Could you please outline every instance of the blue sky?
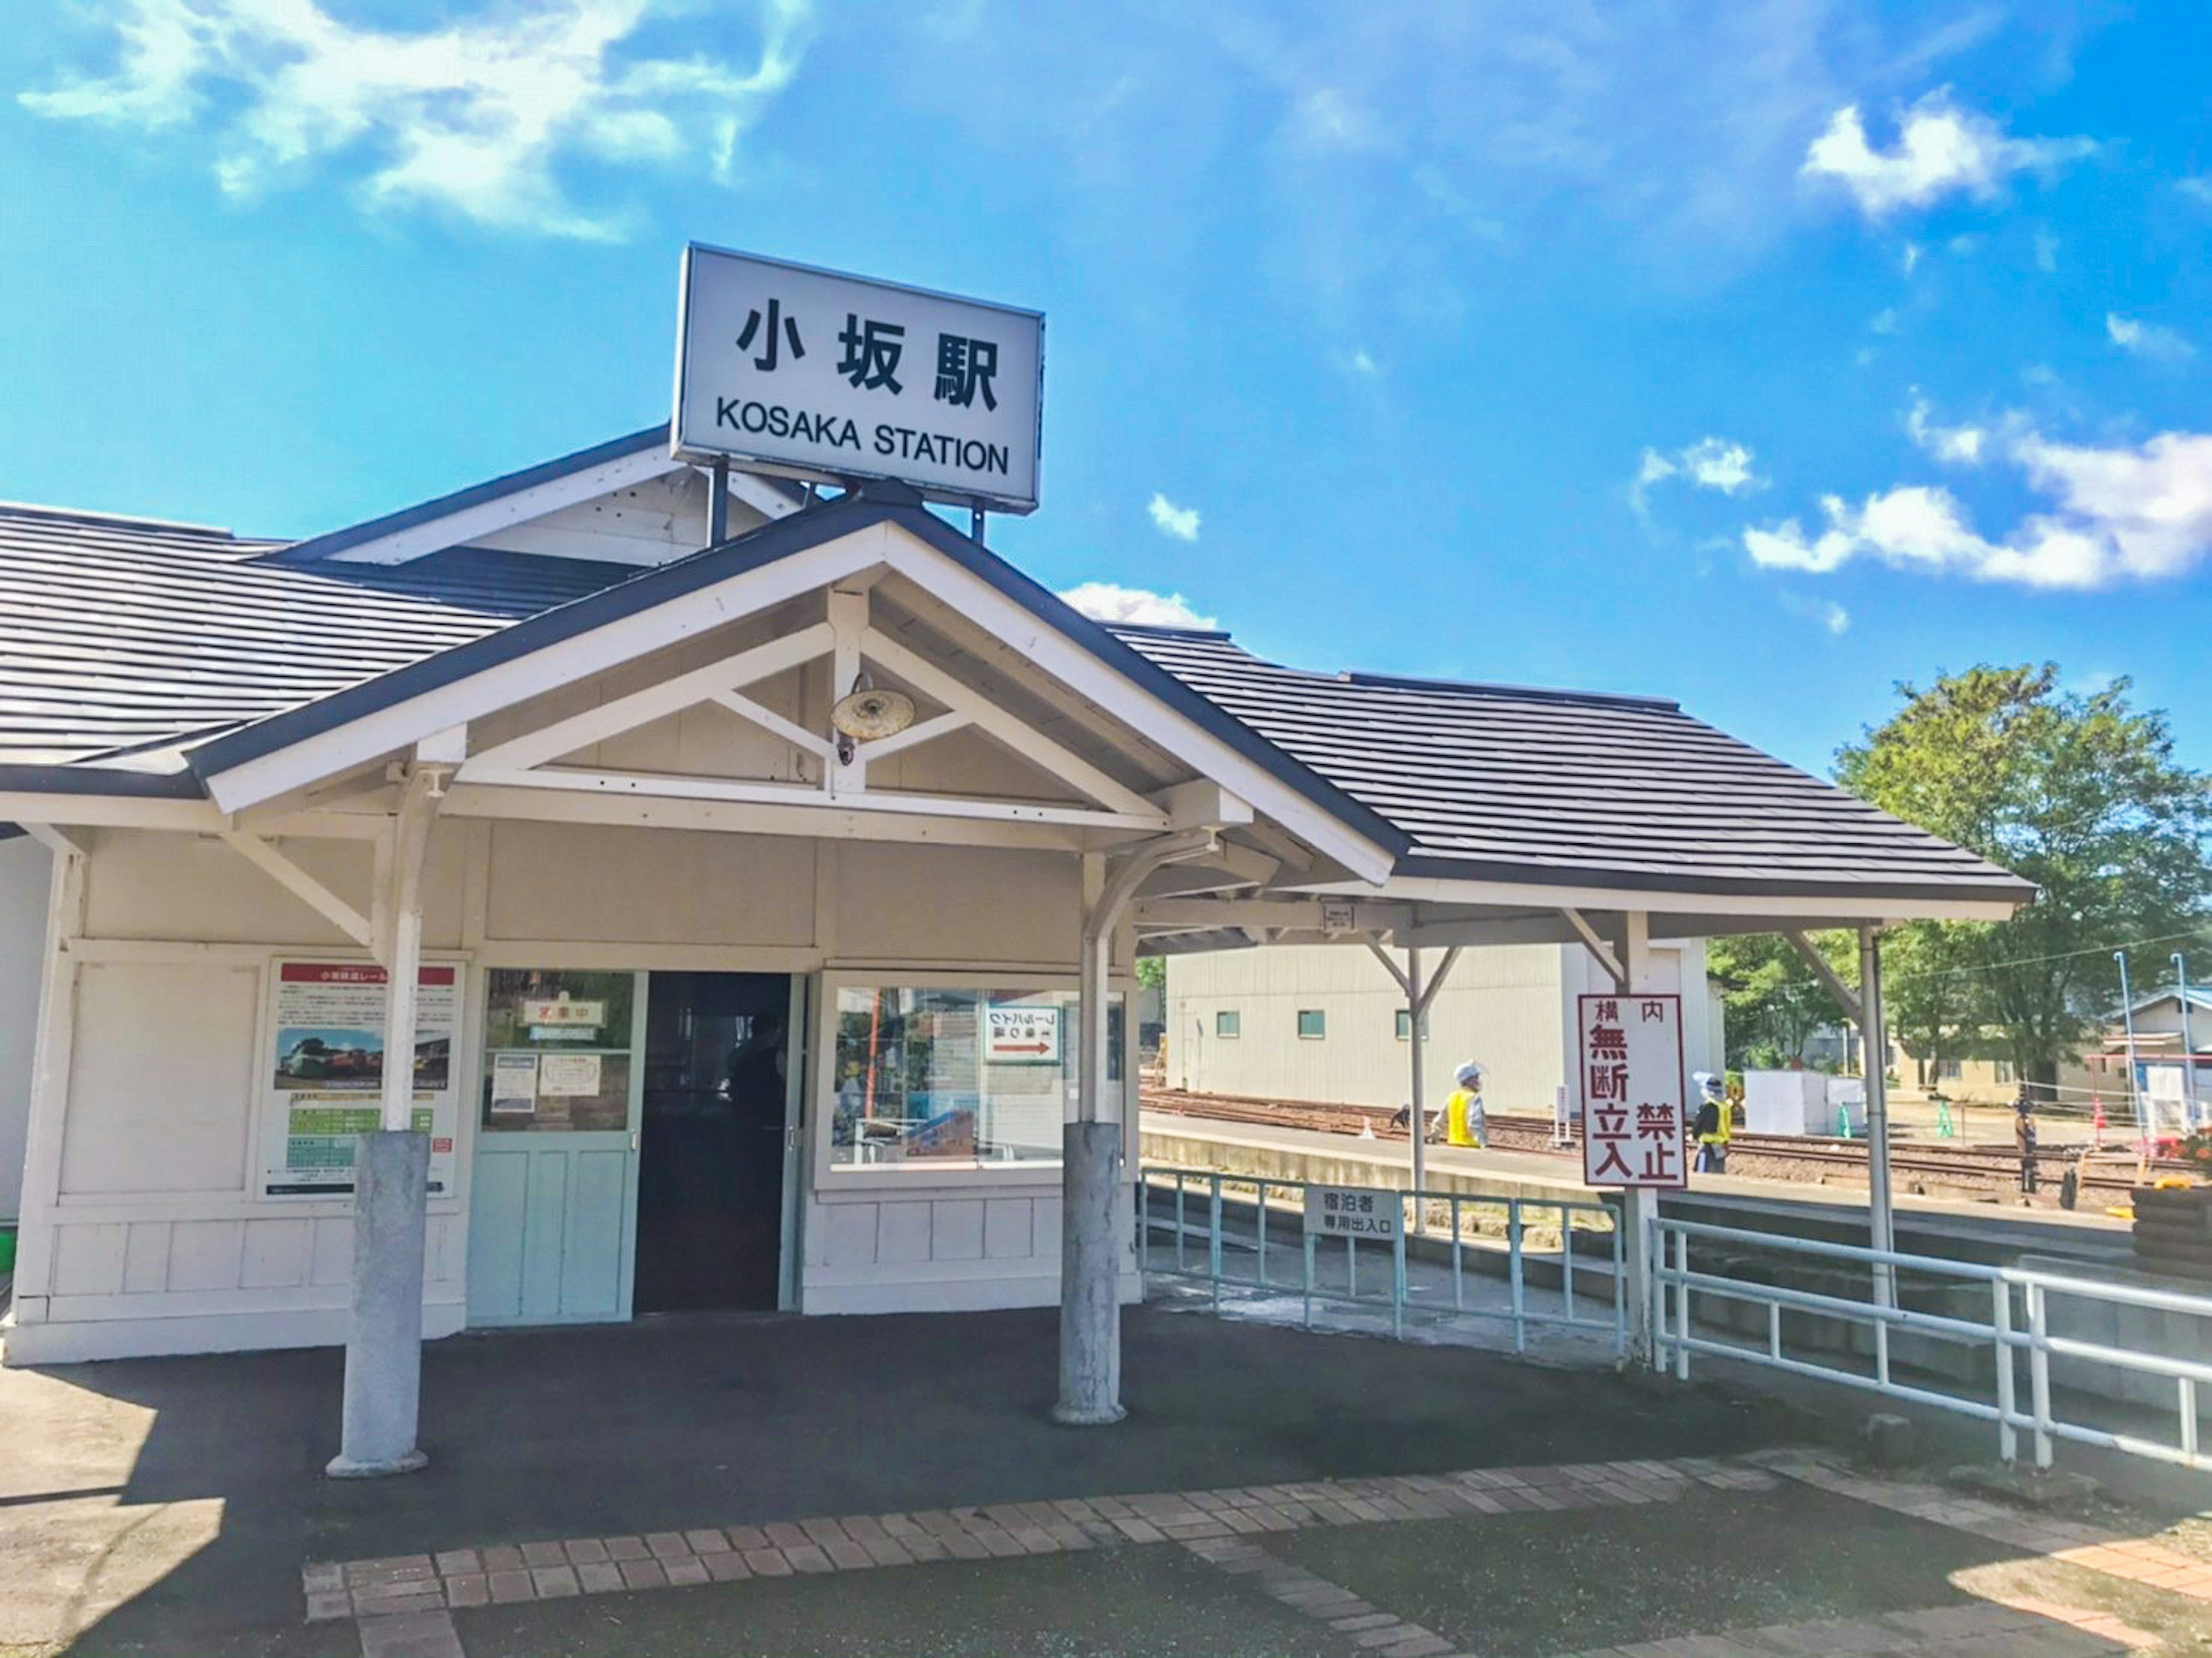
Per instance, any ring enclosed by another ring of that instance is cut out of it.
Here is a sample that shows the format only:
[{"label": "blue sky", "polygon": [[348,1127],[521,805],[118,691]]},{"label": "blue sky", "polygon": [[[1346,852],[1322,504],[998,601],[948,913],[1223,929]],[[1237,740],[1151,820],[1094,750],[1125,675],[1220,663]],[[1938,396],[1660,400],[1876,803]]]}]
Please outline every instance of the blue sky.
[{"label": "blue sky", "polygon": [[1139,613],[1216,616],[1255,649],[1297,663],[1667,694],[1733,732],[1812,768],[1891,706],[1890,684],[1987,659],[2057,659],[2078,683],[2123,671],[2174,717],[2185,759],[2212,766],[2212,398],[2211,14],[2199,4],[1869,3],[1289,5],[549,0],[531,8],[380,0],[80,0],[17,9],[0,80],[0,496],[308,534],[633,429],[666,412],[678,252],[687,237],[1041,308],[1048,315],[1042,511],[994,525],[993,544],[1053,586],[1115,583]]}]

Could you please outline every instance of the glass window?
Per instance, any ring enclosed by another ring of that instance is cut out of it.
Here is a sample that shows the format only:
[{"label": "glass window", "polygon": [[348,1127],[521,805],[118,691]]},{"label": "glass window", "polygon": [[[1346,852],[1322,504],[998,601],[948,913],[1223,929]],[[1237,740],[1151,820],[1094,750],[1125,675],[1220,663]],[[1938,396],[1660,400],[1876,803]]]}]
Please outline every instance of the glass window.
[{"label": "glass window", "polygon": [[1239,1011],[1222,1009],[1215,1014],[1215,1034],[1218,1038],[1233,1039],[1241,1036],[1241,1019]]},{"label": "glass window", "polygon": [[[1395,1028],[1396,1038],[1401,1041],[1410,1040],[1411,1016],[1409,1010],[1398,1009],[1395,1017]],[[1429,1041],[1432,1035],[1432,1026],[1430,1019],[1425,1017],[1422,1019],[1421,1030],[1424,1042]]]},{"label": "glass window", "polygon": [[[1063,1132],[1078,1087],[1079,998],[1074,991],[888,986],[846,986],[836,991],[830,1163],[835,1165],[984,1166],[1060,1162]],[[1117,993],[1109,1002],[1108,1082],[1118,1097],[1122,1074],[1123,999]]]},{"label": "glass window", "polygon": [[1322,1010],[1299,1010],[1297,1014],[1297,1035],[1303,1039],[1322,1039],[1326,1035],[1326,1016]]},{"label": "glass window", "polygon": [[1947,1059],[1941,1061],[1938,1069],[1939,1078],[1944,1080],[1959,1080],[1962,1075],[1961,1061],[1955,1060]]},{"label": "glass window", "polygon": [[630,972],[493,969],[487,974],[484,1057],[481,1125],[488,1132],[623,1132],[628,1130],[636,977]]}]

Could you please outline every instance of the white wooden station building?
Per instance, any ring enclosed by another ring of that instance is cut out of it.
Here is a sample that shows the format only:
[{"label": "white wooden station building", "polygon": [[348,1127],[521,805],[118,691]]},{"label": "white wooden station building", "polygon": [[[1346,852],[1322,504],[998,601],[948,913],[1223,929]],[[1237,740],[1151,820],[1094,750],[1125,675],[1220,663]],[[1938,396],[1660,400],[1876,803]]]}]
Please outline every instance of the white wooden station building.
[{"label": "white wooden station building", "polygon": [[[368,1132],[412,1125],[429,1146],[419,1306],[422,1334],[728,1306],[842,1314],[1048,1305],[1070,1291],[1133,1296],[1134,955],[1240,939],[1383,944],[1431,981],[1462,947],[1567,943],[1626,985],[1664,989],[1652,943],[1736,932],[2006,914],[2031,895],[2018,879],[1711,729],[1668,702],[1311,671],[1262,662],[1224,635],[1103,626],[1083,616],[896,483],[824,491],[674,461],[664,425],[301,543],[42,507],[0,509],[0,822],[21,827],[7,891],[43,863],[37,904],[9,903],[0,948],[36,986],[34,1029],[0,1051],[29,1071],[20,1254],[4,1357],[20,1364],[357,1340],[354,1145]],[[1079,1283],[1066,1197],[1095,1206],[1062,1145],[1088,1121],[1119,1145],[1101,1216],[1112,1259]],[[902,692],[911,723],[856,744],[830,717],[856,685]],[[392,963],[415,986],[411,1076],[386,1054]],[[1112,1373],[1096,1380],[1091,1421],[1117,1415]]]}]

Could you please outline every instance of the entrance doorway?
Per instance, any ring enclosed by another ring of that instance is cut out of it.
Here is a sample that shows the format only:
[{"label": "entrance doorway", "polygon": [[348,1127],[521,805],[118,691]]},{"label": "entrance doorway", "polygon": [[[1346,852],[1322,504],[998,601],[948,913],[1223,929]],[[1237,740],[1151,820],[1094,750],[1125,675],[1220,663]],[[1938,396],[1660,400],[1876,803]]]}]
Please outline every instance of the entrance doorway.
[{"label": "entrance doorway", "polygon": [[792,1084],[797,1068],[792,1041],[793,981],[787,975],[656,971],[649,975],[638,1187],[634,1305],[636,1311],[774,1310],[780,1303]]}]

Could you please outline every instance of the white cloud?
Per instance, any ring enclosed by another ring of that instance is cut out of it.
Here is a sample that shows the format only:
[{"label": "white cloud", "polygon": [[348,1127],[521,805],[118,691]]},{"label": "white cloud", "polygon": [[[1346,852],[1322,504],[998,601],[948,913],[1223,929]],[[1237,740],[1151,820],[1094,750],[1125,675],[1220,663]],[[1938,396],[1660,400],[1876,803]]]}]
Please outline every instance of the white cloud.
[{"label": "white cloud", "polygon": [[574,206],[557,173],[566,158],[666,164],[696,154],[726,177],[741,134],[793,76],[811,0],[765,0],[757,61],[744,70],[697,54],[679,58],[629,57],[621,49],[653,9],[656,0],[553,0],[526,10],[417,31],[354,26],[309,0],[120,0],[114,70],[105,76],[66,76],[57,86],[18,95],[33,114],[158,131],[206,123],[216,131],[215,174],[226,194],[248,196],[305,178],[312,162],[340,158],[365,166],[361,195],[372,206],[441,208],[489,228],[605,240],[622,234],[622,216]]},{"label": "white cloud", "polygon": [[1954,465],[1978,465],[1984,460],[1989,433],[1984,428],[1969,425],[1949,427],[1937,426],[1929,420],[1929,405],[1915,387],[1912,403],[1906,416],[1906,429],[1915,444],[1938,460]]},{"label": "white cloud", "polygon": [[1337,354],[1334,359],[1336,366],[1342,371],[1355,377],[1369,379],[1379,378],[1382,373],[1380,366],[1366,348],[1359,345],[1348,351]]},{"label": "white cloud", "polygon": [[1893,567],[2046,588],[2085,590],[2180,576],[2212,557],[2212,434],[2168,432],[2136,447],[2100,448],[2054,443],[2023,428],[2007,453],[2047,507],[2024,519],[2000,542],[1980,536],[1955,497],[1940,487],[1906,485],[1869,496],[1856,508],[1833,495],[1821,501],[1826,526],[1811,537],[1796,519],[1744,531],[1745,550],[1763,567],[1817,573],[1832,571],[1854,558],[1870,557]]},{"label": "white cloud", "polygon": [[1300,143],[1315,149],[1358,152],[1383,148],[1389,141],[1385,128],[1340,88],[1331,86],[1315,88],[1298,100],[1293,112],[1293,130]]},{"label": "white cloud", "polygon": [[1849,190],[1862,211],[1875,219],[1903,209],[1922,207],[1960,191],[1984,199],[1994,196],[2007,178],[2023,170],[2048,171],[2094,150],[2088,139],[2027,140],[2010,138],[1992,119],[1954,106],[1946,90],[1929,94],[1899,116],[1896,144],[1886,152],[1870,145],[1860,108],[1851,104],[1838,110],[1808,150],[1801,172],[1808,177],[1833,179]]},{"label": "white cloud", "polygon": [[1087,582],[1060,593],[1060,597],[1077,610],[1098,621],[1212,630],[1216,625],[1215,618],[1197,613],[1181,593],[1165,594],[1103,582]]},{"label": "white cloud", "polygon": [[1918,243],[1908,241],[1905,244],[1900,260],[1902,273],[1908,278],[1912,276],[1923,255],[1923,250]]},{"label": "white cloud", "polygon": [[2173,330],[2107,313],[2105,325],[2110,340],[2125,352],[2148,360],[2171,363],[2188,361],[2196,355],[2194,345]]},{"label": "white cloud", "polygon": [[2055,274],[2057,268],[2058,240],[2049,230],[2039,230],[2034,234],[2033,245],[2034,258],[2039,270],[2046,274]]},{"label": "white cloud", "polygon": [[1899,322],[1899,314],[1894,308],[1886,308],[1869,319],[1869,327],[1871,331],[1884,336],[1893,335],[1896,332]]},{"label": "white cloud", "polygon": [[1678,477],[1695,488],[1711,489],[1730,496],[1762,487],[1765,482],[1753,472],[1753,453],[1746,445],[1711,434],[1668,455],[1650,447],[1644,450],[1631,493],[1632,503],[1640,513],[1650,485]]},{"label": "white cloud", "polygon": [[1831,635],[1839,636],[1848,631],[1851,624],[1850,613],[1842,604],[1785,592],[1778,597],[1782,608],[1791,614],[1816,623]]},{"label": "white cloud", "polygon": [[1187,542],[1195,542],[1199,537],[1201,518],[1198,509],[1178,506],[1161,493],[1156,492],[1149,502],[1148,512],[1157,528],[1171,537]]},{"label": "white cloud", "polygon": [[2212,206],[2212,175],[2193,175],[2176,180],[2176,188],[2205,206]]}]

